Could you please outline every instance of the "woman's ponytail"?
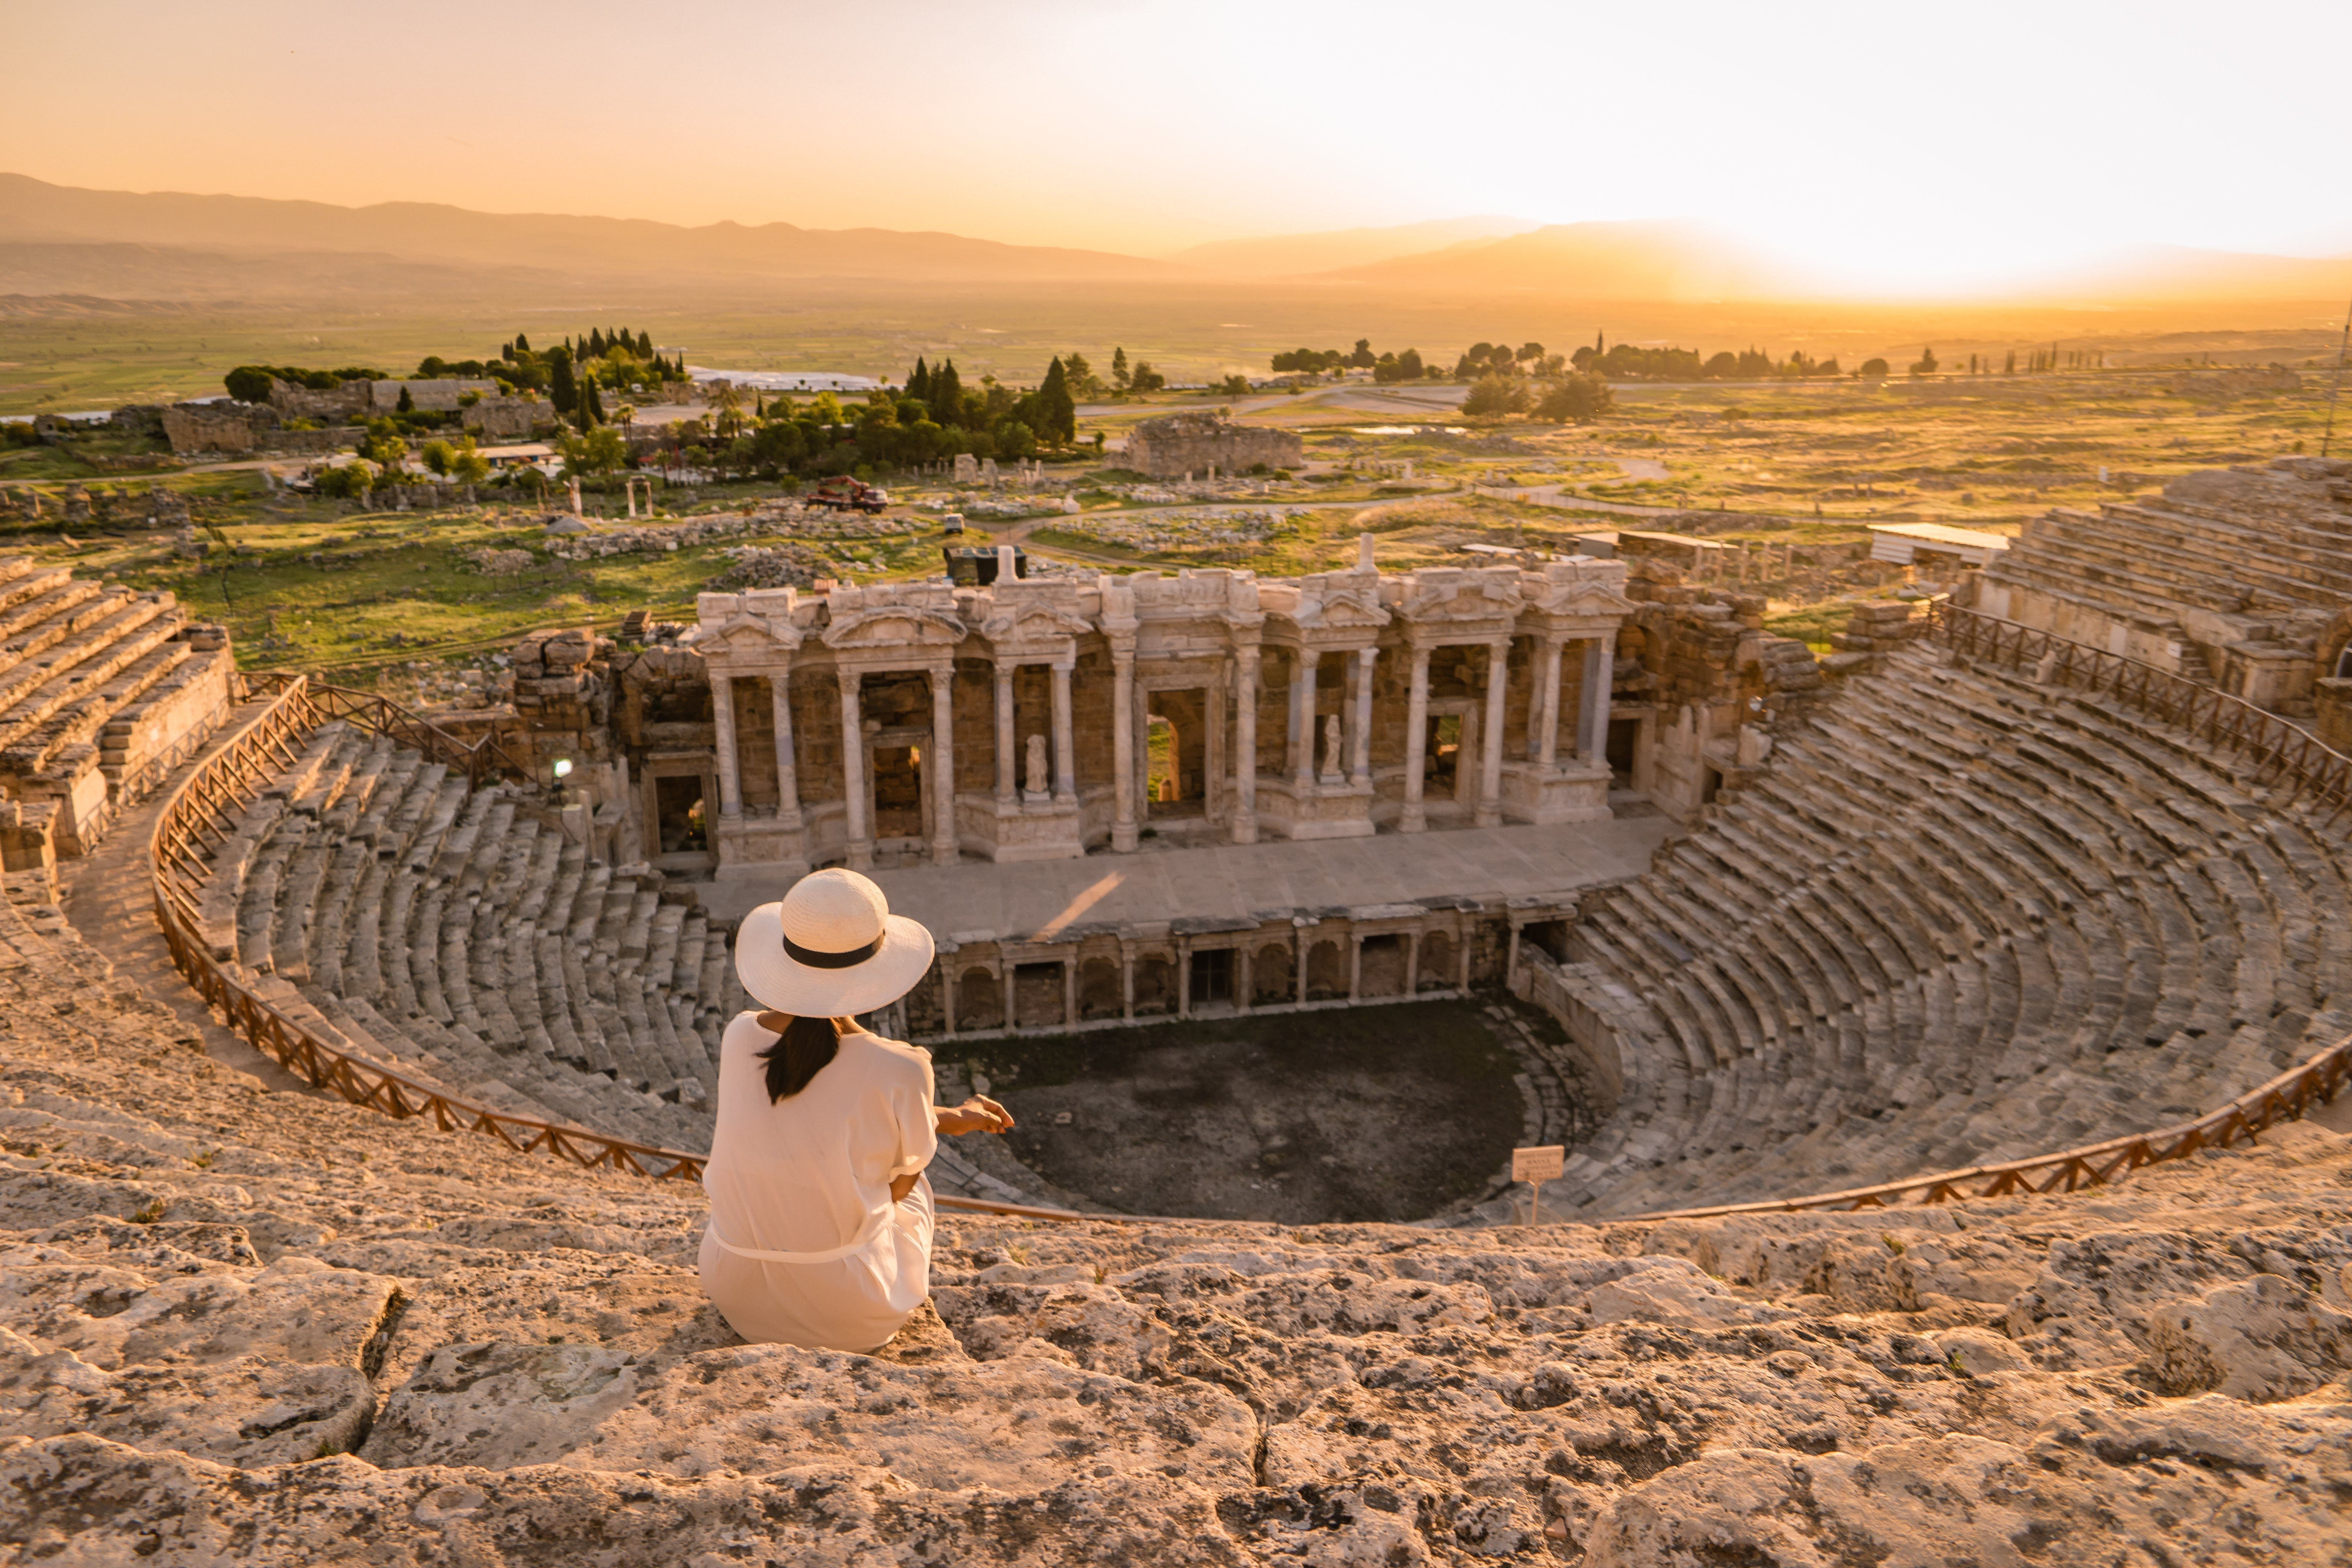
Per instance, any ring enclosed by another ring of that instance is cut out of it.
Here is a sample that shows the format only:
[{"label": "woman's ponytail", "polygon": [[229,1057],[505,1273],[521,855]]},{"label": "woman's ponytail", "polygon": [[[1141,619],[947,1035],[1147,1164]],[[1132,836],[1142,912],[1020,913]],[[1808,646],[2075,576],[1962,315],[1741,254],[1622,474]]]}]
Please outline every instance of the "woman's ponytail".
[{"label": "woman's ponytail", "polygon": [[786,1023],[779,1040],[759,1056],[765,1064],[765,1081],[772,1104],[800,1092],[817,1073],[835,1058],[842,1031],[841,1021],[824,1017],[793,1017]]}]

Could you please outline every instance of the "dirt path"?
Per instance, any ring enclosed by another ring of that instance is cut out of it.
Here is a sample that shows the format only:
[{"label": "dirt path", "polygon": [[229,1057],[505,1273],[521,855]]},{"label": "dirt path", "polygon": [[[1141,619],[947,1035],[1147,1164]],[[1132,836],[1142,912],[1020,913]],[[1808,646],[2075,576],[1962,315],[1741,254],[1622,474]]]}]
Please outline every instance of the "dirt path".
[{"label": "dirt path", "polygon": [[68,920],[91,946],[113,962],[119,973],[134,981],[202,1035],[206,1054],[220,1064],[255,1078],[272,1089],[313,1092],[310,1087],[222,1024],[175,968],[154,912],[147,848],[165,801],[194,767],[210,757],[267,706],[257,701],[233,710],[214,740],[144,801],[115,824],[95,855],[61,864],[62,902]]}]

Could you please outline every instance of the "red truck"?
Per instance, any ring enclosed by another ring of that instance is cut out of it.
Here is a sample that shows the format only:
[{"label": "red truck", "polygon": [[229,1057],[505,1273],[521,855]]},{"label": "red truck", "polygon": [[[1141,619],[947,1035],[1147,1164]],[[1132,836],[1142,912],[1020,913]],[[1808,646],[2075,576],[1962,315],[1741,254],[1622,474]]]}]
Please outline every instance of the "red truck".
[{"label": "red truck", "polygon": [[886,490],[853,479],[825,480],[805,498],[805,504],[817,508],[879,513],[891,502]]}]

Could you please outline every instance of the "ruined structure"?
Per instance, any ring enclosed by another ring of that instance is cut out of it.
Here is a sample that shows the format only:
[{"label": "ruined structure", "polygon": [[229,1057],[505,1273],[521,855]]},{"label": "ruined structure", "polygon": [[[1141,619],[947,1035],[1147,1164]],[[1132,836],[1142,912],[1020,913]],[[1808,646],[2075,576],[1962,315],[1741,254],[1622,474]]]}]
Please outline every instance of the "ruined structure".
[{"label": "ruined structure", "polygon": [[1210,412],[1187,412],[1144,420],[1130,428],[1120,465],[1154,478],[1177,479],[1235,474],[1262,465],[1269,468],[1297,467],[1303,460],[1303,441],[1296,432],[1265,426],[1239,425]]},{"label": "ruined structure", "polygon": [[[787,875],[818,865],[1074,858],[1094,848],[1132,852],[1142,834],[1199,843],[1345,837],[1443,824],[1560,823],[1607,817],[1609,709],[1620,625],[1633,609],[1621,563],[1589,561],[1381,574],[1366,561],[1352,570],[1278,582],[1225,570],[1095,579],[1000,579],[985,588],[954,588],[942,582],[702,595],[697,626],[669,651],[592,659],[587,643],[565,644],[559,691],[519,672],[518,703],[575,700],[580,707],[527,722],[572,733],[582,759],[620,770],[579,780],[652,857],[674,853],[682,814],[700,804],[709,826],[698,852],[717,878]],[[611,743],[597,739],[598,711],[612,714]]]},{"label": "ruined structure", "polygon": [[706,1202],[693,1184],[591,1171],[315,1095],[269,1095],[202,1051],[221,1031],[113,972],[54,905],[0,903],[0,1082],[8,1091],[0,1171],[0,1534],[26,1562],[435,1564],[917,1563],[1213,1568],[1265,1563],[2323,1563],[2341,1551],[2352,1484],[2352,1315],[2343,1213],[2352,1141],[2305,1122],[2094,1192],[1902,1209],[1464,1232],[1400,1226],[1076,1223],[943,1214],[927,1309],[875,1356],[740,1343],[711,1310],[694,1276]]},{"label": "ruined structure", "polygon": [[2095,513],[2058,507],[2034,521],[1984,572],[1974,603],[1984,611],[2204,681],[2263,708],[2307,713],[2315,679],[2352,676],[2344,650],[2352,644],[2352,619],[2344,610],[2352,595],[2352,461],[2287,456],[2259,466],[2195,472],[2168,482],[2158,500],[2105,504]]},{"label": "ruined structure", "polygon": [[234,665],[222,629],[190,624],[173,595],[77,581],[68,570],[18,557],[0,560],[0,796],[14,804],[18,832],[46,838],[54,856],[87,854],[125,805],[144,795],[217,728],[228,710]]}]

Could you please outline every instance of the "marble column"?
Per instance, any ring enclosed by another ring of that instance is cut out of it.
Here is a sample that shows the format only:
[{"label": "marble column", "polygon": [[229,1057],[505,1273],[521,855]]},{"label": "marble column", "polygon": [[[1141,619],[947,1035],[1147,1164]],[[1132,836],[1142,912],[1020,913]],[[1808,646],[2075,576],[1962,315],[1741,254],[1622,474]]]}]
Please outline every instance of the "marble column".
[{"label": "marble column", "polygon": [[1002,984],[1003,1027],[1008,1033],[1016,1027],[1016,978],[1017,967],[1012,961],[1000,957]]},{"label": "marble column", "polygon": [[1000,810],[1011,810],[1016,803],[1013,682],[1014,666],[1005,661],[995,666],[995,707],[996,800]]},{"label": "marble column", "polygon": [[1190,984],[1192,971],[1192,952],[1188,942],[1179,945],[1176,983],[1177,994],[1176,1017],[1182,1019],[1191,1017]]},{"label": "marble column", "polygon": [[1352,783],[1358,786],[1367,786],[1370,779],[1370,755],[1372,707],[1377,656],[1377,648],[1369,647],[1356,651],[1357,675],[1350,773]]},{"label": "marble column", "polygon": [[1427,826],[1423,801],[1426,757],[1428,682],[1430,649],[1417,646],[1411,648],[1404,788],[1398,829],[1407,832],[1420,832]]},{"label": "marble column", "polygon": [[1301,648],[1294,651],[1289,689],[1287,759],[1296,794],[1302,799],[1309,793],[1314,771],[1313,710],[1318,656],[1312,649]]},{"label": "marble column", "polygon": [[1363,937],[1360,934],[1351,934],[1349,941],[1350,949],[1348,1000],[1352,1004],[1359,1002],[1361,996],[1360,985],[1361,980]]},{"label": "marble column", "polygon": [[952,1039],[956,1032],[956,1002],[954,969],[947,955],[942,955],[939,960],[941,991],[944,1011],[942,1033]]},{"label": "marble column", "polygon": [[1294,927],[1295,968],[1294,976],[1295,1001],[1297,1005],[1303,1006],[1308,999],[1308,963],[1313,944],[1308,933],[1311,927]]},{"label": "marble column", "polygon": [[932,784],[933,814],[931,857],[934,865],[953,865],[959,858],[960,836],[955,819],[955,788],[953,751],[952,668],[944,668],[929,670],[933,709],[931,742],[924,769]]},{"label": "marble column", "polygon": [[1496,826],[1501,822],[1501,773],[1509,643],[1506,638],[1489,646],[1485,709],[1481,739],[1480,777],[1473,825],[1483,827]]},{"label": "marble column", "polygon": [[714,670],[710,677],[715,719],[715,746],[719,788],[721,817],[738,819],[742,816],[733,694],[733,678],[729,674]]},{"label": "marble column", "polygon": [[1547,637],[1538,642],[1540,670],[1538,678],[1537,742],[1530,757],[1543,773],[1549,773],[1556,761],[1559,701],[1565,644],[1561,639]]},{"label": "marble column", "polygon": [[803,822],[797,783],[796,755],[790,693],[790,669],[788,665],[770,676],[779,792],[778,822],[787,828],[799,828]]},{"label": "marble column", "polygon": [[1579,715],[1578,753],[1580,762],[1589,767],[1605,763],[1609,715],[1613,682],[1613,655],[1615,637],[1613,633],[1589,639],[1584,652]]},{"label": "marble column", "polygon": [[1056,805],[1076,805],[1074,718],[1072,701],[1072,662],[1055,662],[1051,667],[1052,721],[1054,739],[1055,770],[1054,795]]},{"label": "marble column", "polygon": [[872,868],[873,847],[870,826],[871,802],[866,779],[860,685],[862,677],[852,668],[838,671],[842,713],[843,773],[845,788],[846,858],[851,868],[863,871]]},{"label": "marble column", "polygon": [[1235,950],[1234,994],[1233,1001],[1236,1013],[1249,1013],[1254,987],[1254,964],[1255,937],[1245,939]]},{"label": "marble column", "polygon": [[1064,961],[1065,978],[1064,995],[1065,1013],[1063,1023],[1066,1027],[1074,1026],[1078,1021],[1078,962],[1074,956]]},{"label": "marble column", "polygon": [[1134,955],[1129,944],[1122,939],[1120,958],[1122,994],[1122,1021],[1132,1022],[1135,1016],[1134,1004]]},{"label": "marble column", "polygon": [[1419,977],[1418,966],[1421,943],[1421,933],[1418,930],[1406,933],[1405,952],[1405,978],[1403,993],[1408,997],[1417,994]]},{"label": "marble column", "polygon": [[1131,852],[1138,847],[1139,837],[1137,805],[1138,787],[1134,742],[1135,716],[1132,655],[1114,648],[1114,815],[1110,847],[1117,852]]},{"label": "marble column", "polygon": [[1235,728],[1234,770],[1234,796],[1232,826],[1233,842],[1244,845],[1256,843],[1255,791],[1257,765],[1256,721],[1260,650],[1256,646],[1246,646],[1235,651]]}]

